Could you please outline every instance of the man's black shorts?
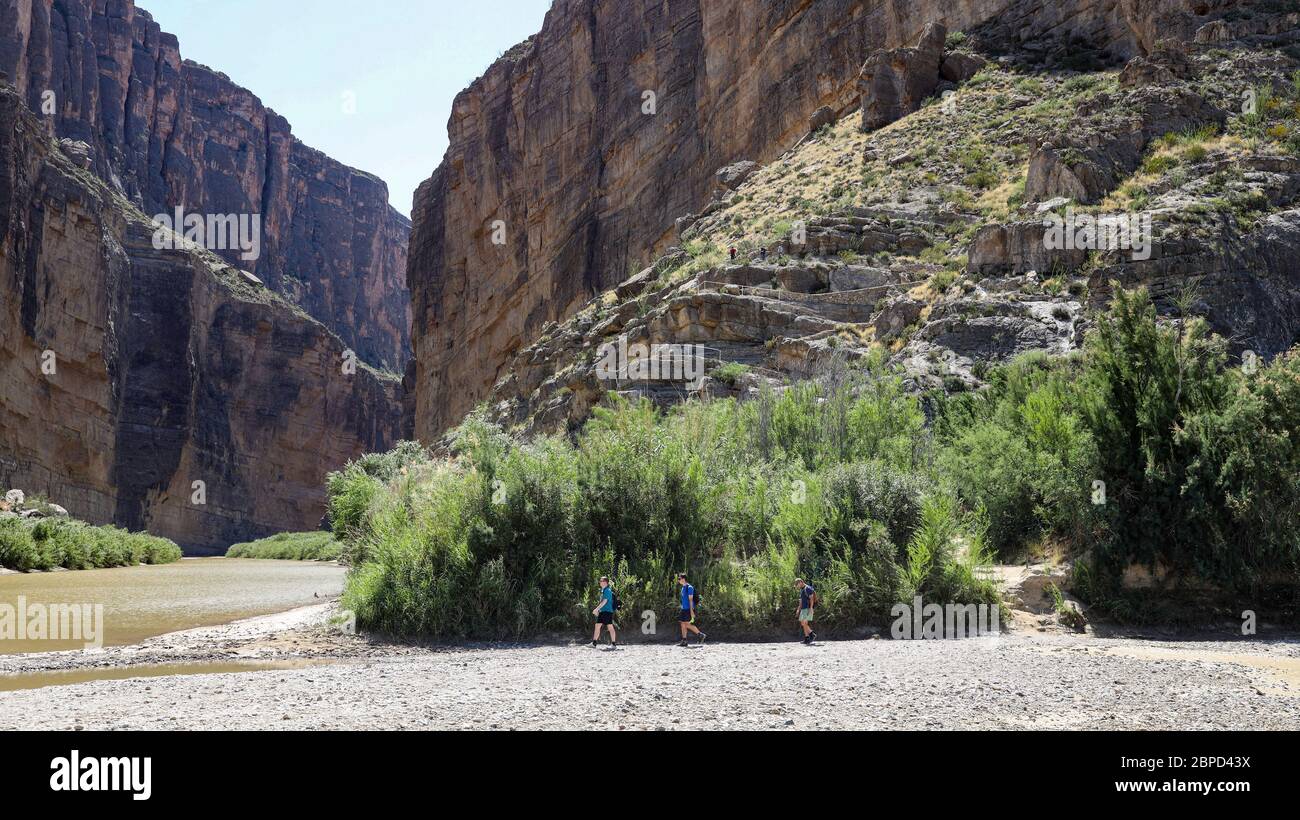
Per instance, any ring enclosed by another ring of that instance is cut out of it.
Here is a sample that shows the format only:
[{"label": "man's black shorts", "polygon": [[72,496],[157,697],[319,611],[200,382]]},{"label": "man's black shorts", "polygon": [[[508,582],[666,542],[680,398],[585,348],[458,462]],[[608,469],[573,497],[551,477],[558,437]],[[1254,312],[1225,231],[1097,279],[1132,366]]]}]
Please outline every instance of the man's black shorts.
[{"label": "man's black shorts", "polygon": [[690,610],[681,610],[679,617],[679,621],[682,622],[687,623],[691,622],[692,618]]},{"label": "man's black shorts", "polygon": [[598,623],[604,625],[612,625],[614,612],[605,611],[598,612]]}]

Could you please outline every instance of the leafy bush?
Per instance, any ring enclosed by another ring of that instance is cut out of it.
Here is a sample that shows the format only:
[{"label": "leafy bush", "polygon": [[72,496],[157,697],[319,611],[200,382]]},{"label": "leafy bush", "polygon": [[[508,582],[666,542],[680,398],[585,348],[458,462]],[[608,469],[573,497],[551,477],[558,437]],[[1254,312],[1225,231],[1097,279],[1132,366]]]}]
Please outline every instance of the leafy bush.
[{"label": "leafy bush", "polygon": [[243,558],[318,561],[330,561],[340,559],[341,546],[332,532],[282,533],[256,541],[232,545],[225,555],[229,558]]},{"label": "leafy bush", "polygon": [[0,566],[11,569],[26,572],[37,568],[41,560],[29,527],[17,519],[0,519]]},{"label": "leafy bush", "polygon": [[1102,318],[1089,346],[1092,376],[1085,412],[1099,444],[1101,471],[1107,483],[1108,534],[1098,554],[1102,573],[1113,577],[1131,562],[1166,566],[1179,576],[1211,581],[1227,588],[1247,589],[1269,578],[1295,578],[1300,546],[1295,537],[1300,519],[1300,481],[1294,468],[1300,461],[1296,375],[1300,370],[1295,351],[1249,375],[1227,367],[1225,341],[1211,335],[1202,319],[1189,319],[1175,326],[1156,324],[1154,308],[1146,292],[1118,292],[1112,314]]},{"label": "leafy bush", "polygon": [[57,568],[82,569],[169,563],[179,560],[182,555],[180,548],[172,541],[142,533],[132,533],[111,526],[95,527],[69,518],[25,519],[7,518],[0,521],[0,566],[20,571],[46,571]]},{"label": "leafy bush", "polygon": [[1074,406],[1077,362],[1031,355],[989,374],[991,388],[977,395],[953,399],[944,409],[940,425],[945,441],[940,456],[941,472],[970,510],[981,510],[987,515],[989,545],[1004,559],[1016,558],[1025,547],[1049,533],[1076,536],[1089,522],[1088,496],[1096,470],[1095,443]]},{"label": "leafy bush", "polygon": [[386,484],[399,475],[430,463],[430,458],[422,446],[415,442],[403,441],[390,452],[381,454],[369,454],[349,463],[344,469],[327,475],[328,517],[334,534],[342,541],[359,527],[376,493]]},{"label": "leafy bush", "polygon": [[[611,574],[629,613],[674,606],[676,572],[686,569],[704,596],[709,622],[737,632],[766,633],[788,623],[797,575],[823,580],[824,626],[854,627],[886,617],[906,576],[908,543],[920,526],[931,482],[911,470],[923,417],[917,398],[906,396],[895,378],[870,361],[863,371],[836,364],[824,378],[749,402],[689,403],[664,416],[646,402],[634,404],[615,398],[597,411],[573,444],[562,437],[520,444],[475,414],[452,436],[458,458],[374,484],[356,524],[348,529],[348,550],[363,558],[350,574],[344,601],[365,625],[391,632],[445,637],[508,638],[572,628],[587,621],[596,578]],[[937,579],[965,579],[940,588],[984,600],[993,594],[991,584],[947,567],[959,561],[955,549],[940,550],[919,584],[928,591]],[[331,494],[353,492],[348,481],[331,485]]]},{"label": "leafy bush", "polygon": [[712,374],[715,378],[731,387],[735,387],[736,383],[751,369],[746,365],[735,362],[728,362],[718,367]]},{"label": "leafy bush", "polygon": [[455,459],[434,461],[418,448],[358,462],[330,478],[330,509],[336,530],[355,559],[344,600],[363,624],[386,631],[449,638],[506,638],[574,628],[588,620],[597,577],[611,574],[629,613],[673,607],[676,572],[686,568],[703,594],[708,621],[738,635],[787,628],[795,575],[813,578],[824,601],[821,624],[845,629],[885,620],[893,604],[919,595],[947,603],[995,603],[996,588],[977,571],[996,554],[1015,559],[1044,539],[1057,539],[1092,556],[1079,564],[1074,591],[1097,602],[1120,601],[1118,579],[1132,563],[1159,564],[1184,577],[1243,591],[1300,578],[1300,350],[1248,373],[1227,366],[1226,346],[1194,318],[1161,325],[1147,293],[1117,290],[1115,300],[1077,356],[1030,355],[984,372],[988,388],[956,395],[909,396],[878,354],[856,363],[835,359],[819,378],[746,401],[689,402],[667,413],[612,397],[575,437],[521,443],[474,413],[452,436]]}]

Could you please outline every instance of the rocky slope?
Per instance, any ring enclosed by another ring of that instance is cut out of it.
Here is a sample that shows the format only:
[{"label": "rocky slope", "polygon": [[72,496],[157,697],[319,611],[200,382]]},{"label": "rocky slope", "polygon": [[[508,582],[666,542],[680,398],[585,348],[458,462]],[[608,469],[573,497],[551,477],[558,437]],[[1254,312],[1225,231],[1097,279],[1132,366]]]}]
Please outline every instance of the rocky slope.
[{"label": "rocky slope", "polygon": [[0,66],[31,109],[45,116],[54,136],[85,143],[91,168],[149,217],[183,207],[187,212],[209,214],[259,214],[263,226],[259,258],[245,261],[237,251],[222,253],[227,262],[252,271],[270,287],[320,321],[367,362],[400,373],[410,356],[410,307],[404,276],[410,222],[389,206],[386,185],[377,178],[339,163],[294,139],[288,122],[224,75],[181,58],[178,42],[131,0],[0,0]]},{"label": "rocky slope", "polygon": [[[678,241],[677,225],[717,211],[715,168],[733,167],[722,181],[727,187],[744,180],[748,163],[769,163],[826,123],[859,106],[863,63],[882,50],[913,48],[929,23],[978,33],[988,52],[1017,51],[1042,64],[1119,61],[1151,51],[1163,35],[1186,39],[1245,3],[1222,0],[974,0],[960,3],[872,0],[657,2],[653,1],[557,0],[538,35],[508,53],[456,99],[450,123],[450,147],[440,167],[417,193],[408,277],[415,309],[413,334],[417,363],[407,378],[416,395],[410,409],[420,438],[432,441],[510,373],[510,361],[536,340],[546,322],[565,319]],[[906,56],[892,53],[877,63],[887,69]],[[890,87],[886,76],[873,86]]]},{"label": "rocky slope", "polygon": [[[720,190],[701,214],[681,221],[681,242],[636,276],[585,304],[569,320],[544,324],[536,340],[509,358],[488,398],[495,419],[526,433],[547,432],[577,425],[609,389],[633,391],[668,404],[692,394],[747,396],[762,386],[819,375],[840,361],[880,355],[902,369],[913,389],[965,390],[978,386],[989,364],[1031,351],[1066,353],[1079,346],[1095,312],[1107,303],[1113,282],[1150,287],[1167,315],[1190,289],[1190,308],[1231,341],[1235,352],[1271,356],[1300,342],[1300,338],[1300,75],[1300,9],[1264,14],[1243,7],[1128,59],[1081,72],[1037,45],[1005,50],[995,30],[955,37],[927,31],[902,50],[882,50],[865,64],[861,110],[821,129],[767,167],[726,168],[718,177]],[[602,351],[621,344],[699,344],[709,378],[694,387],[678,379],[604,379],[598,367]],[[1048,239],[1055,225],[1081,231],[1089,220],[1122,218],[1134,229],[1131,241],[1066,247]],[[928,101],[914,100],[916,87],[930,88]]]},{"label": "rocky slope", "polygon": [[0,383],[0,484],[56,499],[78,518],[150,531],[173,539],[193,552],[223,549],[231,543],[287,529],[314,529],[324,513],[324,474],[360,453],[387,448],[399,437],[400,385],[364,367],[347,372],[344,341],[292,304],[204,250],[155,250],[152,223],[121,194],[62,151],[11,85],[0,83]]}]

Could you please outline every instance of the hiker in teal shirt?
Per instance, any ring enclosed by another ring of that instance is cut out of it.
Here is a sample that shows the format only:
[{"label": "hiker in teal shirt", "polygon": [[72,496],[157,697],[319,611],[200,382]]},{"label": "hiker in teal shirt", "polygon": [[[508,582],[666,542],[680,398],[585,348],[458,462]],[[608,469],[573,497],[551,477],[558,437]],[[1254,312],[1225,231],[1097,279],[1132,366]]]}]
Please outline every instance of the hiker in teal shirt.
[{"label": "hiker in teal shirt", "polygon": [[598,647],[602,626],[608,627],[611,640],[611,647],[617,650],[617,640],[615,627],[613,621],[615,610],[615,595],[610,580],[607,576],[602,576],[599,581],[600,589],[599,595],[600,603],[593,613],[597,618],[591,646]]}]

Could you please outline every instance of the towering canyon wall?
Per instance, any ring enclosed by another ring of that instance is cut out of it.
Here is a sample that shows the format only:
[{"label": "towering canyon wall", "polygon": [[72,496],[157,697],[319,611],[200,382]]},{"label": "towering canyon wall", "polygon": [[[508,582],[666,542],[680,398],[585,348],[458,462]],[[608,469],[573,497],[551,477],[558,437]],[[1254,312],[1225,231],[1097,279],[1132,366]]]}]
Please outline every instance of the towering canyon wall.
[{"label": "towering canyon wall", "polygon": [[[324,475],[361,453],[385,449],[401,437],[401,384],[363,364],[399,372],[409,359],[410,304],[404,281],[409,222],[390,207],[384,182],[333,160],[294,139],[288,123],[222,74],[181,59],[178,43],[130,0],[0,0],[0,255],[0,484],[46,495],[86,521],[149,529],[196,551],[219,550],[237,541],[285,530],[317,528],[324,512]],[[241,251],[157,250],[148,217],[180,208],[188,214],[259,216],[260,256],[245,260]],[[235,266],[255,274],[267,287],[247,279]],[[364,366],[349,367],[353,350]]]},{"label": "towering canyon wall", "polygon": [[440,166],[417,193],[407,281],[412,293],[415,361],[411,407],[417,436],[430,442],[491,391],[513,353],[529,343],[549,320],[564,318],[596,292],[616,285],[675,239],[674,220],[702,207],[714,186],[714,170],[738,160],[771,161],[806,135],[812,113],[825,106],[843,114],[857,102],[856,80],[864,60],[873,50],[912,44],[929,22],[942,22],[954,31],[982,25],[986,39],[1013,47],[1037,41],[1084,42],[1122,58],[1146,51],[1162,36],[1190,34],[1196,16],[1235,3],[1223,0],[836,0],[556,0],[538,35],[509,52],[456,99],[449,125],[450,146]]},{"label": "towering canyon wall", "polygon": [[324,474],[363,452],[386,449],[399,437],[400,401],[398,382],[363,368],[348,372],[343,341],[290,303],[247,281],[241,273],[204,250],[155,250],[152,224],[119,193],[63,153],[11,86],[0,83],[0,424],[0,484],[46,495],[85,520],[142,529],[173,538],[191,551],[220,550],[234,542],[285,530],[316,529],[324,512]]},{"label": "towering canyon wall", "polygon": [[338,335],[367,362],[400,373],[410,356],[410,306],[404,278],[410,222],[389,206],[383,181],[337,162],[294,139],[288,122],[224,75],[181,58],[178,42],[131,0],[0,0],[0,66],[34,112],[51,111],[48,121],[55,135],[88,143],[93,169],[147,215],[170,213],[177,205],[192,213],[261,215],[262,250],[258,260],[242,260],[238,251],[223,252],[225,260],[250,271]]}]

